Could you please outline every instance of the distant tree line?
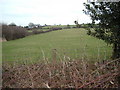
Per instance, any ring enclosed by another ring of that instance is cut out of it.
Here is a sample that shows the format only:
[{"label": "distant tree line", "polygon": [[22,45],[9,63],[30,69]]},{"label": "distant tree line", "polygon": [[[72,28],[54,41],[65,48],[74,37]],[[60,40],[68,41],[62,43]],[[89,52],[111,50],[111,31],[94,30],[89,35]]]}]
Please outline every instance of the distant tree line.
[{"label": "distant tree line", "polygon": [[8,41],[17,39],[26,37],[27,36],[37,34],[45,33],[58,30],[62,30],[62,28],[51,28],[45,31],[40,30],[42,31],[33,30],[32,32],[27,32],[29,31],[25,28],[20,26],[15,25],[17,24],[12,23],[8,25],[6,24],[2,24],[2,38],[6,39]]},{"label": "distant tree line", "polygon": [[[14,23],[10,23],[9,25],[5,24],[2,24],[2,38],[6,39],[7,41],[12,40],[13,40],[26,37],[27,36],[37,34],[45,33],[58,30],[66,29],[77,28],[81,28],[79,27],[84,28],[86,28],[90,25],[88,24],[81,24],[80,26],[76,20],[75,24],[76,22],[77,26],[73,25],[72,26],[68,24],[63,27],[62,26],[61,24],[60,26],[58,25],[60,27],[51,27],[53,26],[49,27],[45,27],[47,26],[51,26],[50,25],[46,25],[46,24],[42,26],[42,25],[39,24],[29,23],[28,26],[23,26],[25,27],[19,26],[18,26]],[[31,32],[28,32],[28,30],[31,30]],[[47,30],[42,30],[45,29]],[[39,32],[38,30],[39,28]]]}]

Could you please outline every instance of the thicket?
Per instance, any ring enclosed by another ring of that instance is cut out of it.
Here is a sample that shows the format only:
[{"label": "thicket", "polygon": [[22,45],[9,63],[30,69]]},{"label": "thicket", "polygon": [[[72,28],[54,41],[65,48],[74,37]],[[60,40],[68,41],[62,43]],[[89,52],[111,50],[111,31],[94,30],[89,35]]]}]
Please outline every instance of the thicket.
[{"label": "thicket", "polygon": [[[98,62],[92,63],[88,63],[88,61],[84,60],[74,60],[57,62],[55,59],[54,62],[50,63],[46,58],[42,63],[41,61],[35,64],[28,65],[26,60],[25,62],[24,60],[24,64],[20,65],[18,62],[14,62],[14,65],[6,64],[4,62],[3,67],[3,88],[50,88],[48,89],[53,88],[118,88],[120,85],[120,75],[119,71],[120,69],[119,65],[120,63],[120,59],[113,60],[109,60]],[[30,62],[29,60],[28,62]]]},{"label": "thicket", "polygon": [[25,37],[27,34],[27,30],[24,28],[18,26],[14,26],[2,25],[2,38],[5,38],[7,41],[12,40],[13,40]]}]

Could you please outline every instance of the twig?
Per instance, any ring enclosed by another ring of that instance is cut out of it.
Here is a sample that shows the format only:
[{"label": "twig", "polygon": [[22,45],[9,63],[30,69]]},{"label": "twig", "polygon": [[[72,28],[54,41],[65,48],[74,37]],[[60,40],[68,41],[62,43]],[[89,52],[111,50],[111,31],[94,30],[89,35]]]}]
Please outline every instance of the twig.
[{"label": "twig", "polygon": [[120,58],[113,60],[105,64],[101,65],[102,66],[98,68],[91,73],[88,75],[90,75],[99,70],[104,68],[105,66],[109,64],[120,60]]},{"label": "twig", "polygon": [[28,73],[30,77],[32,85],[31,86],[33,89],[34,87],[33,78],[31,72],[30,74],[30,69],[28,65],[27,67]]},{"label": "twig", "polygon": [[51,90],[50,88],[52,88],[47,84],[49,83],[44,83],[45,86]]},{"label": "twig", "polygon": [[99,76],[98,78],[87,83],[83,84],[80,88],[82,88],[91,84],[94,83],[99,80],[104,79],[102,78],[107,77],[115,74],[116,76],[116,73],[110,74],[112,73],[107,73],[107,74]]}]

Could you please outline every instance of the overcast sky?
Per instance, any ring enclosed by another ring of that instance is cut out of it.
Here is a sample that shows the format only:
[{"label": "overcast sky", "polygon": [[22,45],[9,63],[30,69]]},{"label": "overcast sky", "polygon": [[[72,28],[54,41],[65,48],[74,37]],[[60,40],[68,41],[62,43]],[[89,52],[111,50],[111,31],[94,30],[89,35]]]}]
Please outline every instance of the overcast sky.
[{"label": "overcast sky", "polygon": [[91,22],[90,17],[84,14],[82,10],[84,9],[84,7],[83,3],[87,1],[88,0],[0,0],[0,7],[2,18],[2,22],[4,22],[8,24],[12,22],[17,23],[15,24],[24,26],[29,24],[28,23],[32,22],[36,24],[40,24],[42,25],[47,24],[51,25],[58,24],[66,25],[67,24],[74,24],[74,21],[77,20],[78,20],[79,23],[86,23]]}]

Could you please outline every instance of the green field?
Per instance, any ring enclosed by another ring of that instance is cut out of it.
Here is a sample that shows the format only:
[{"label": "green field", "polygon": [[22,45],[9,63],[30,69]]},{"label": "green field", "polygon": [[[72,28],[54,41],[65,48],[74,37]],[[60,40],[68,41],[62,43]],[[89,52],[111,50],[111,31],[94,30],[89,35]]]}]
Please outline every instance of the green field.
[{"label": "green field", "polygon": [[49,58],[47,59],[52,60],[53,56],[53,49],[56,49],[57,54],[56,56],[58,60],[63,59],[67,60],[68,57],[72,59],[80,59],[84,57],[84,58],[88,58],[90,60],[95,60],[102,59],[100,60],[107,59],[111,56],[112,49],[111,46],[107,46],[107,44],[103,41],[95,38],[86,34],[86,30],[81,28],[82,29],[65,29],[42,34],[28,36],[24,38],[10,41],[2,43],[2,60],[5,61],[17,61],[30,60],[35,61],[35,62],[39,60],[43,60],[45,58]]}]

